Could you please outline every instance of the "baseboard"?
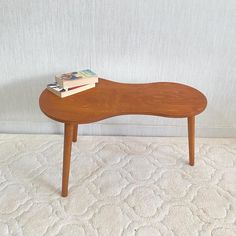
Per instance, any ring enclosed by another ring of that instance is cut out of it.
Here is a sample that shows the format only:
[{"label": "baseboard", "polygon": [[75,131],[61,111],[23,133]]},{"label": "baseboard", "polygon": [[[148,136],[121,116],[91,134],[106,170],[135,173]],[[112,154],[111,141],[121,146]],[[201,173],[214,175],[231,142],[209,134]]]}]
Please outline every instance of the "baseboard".
[{"label": "baseboard", "polygon": [[[140,136],[187,136],[187,126],[179,126],[175,125],[171,126],[165,125],[149,125],[127,124],[120,124],[98,123],[92,123],[94,124],[82,125],[79,128],[79,135],[105,135]],[[63,133],[63,124],[56,122],[38,122],[16,121],[0,121],[0,133],[40,133],[56,134]],[[232,127],[202,127],[196,126],[196,137],[236,137],[236,128]]]}]

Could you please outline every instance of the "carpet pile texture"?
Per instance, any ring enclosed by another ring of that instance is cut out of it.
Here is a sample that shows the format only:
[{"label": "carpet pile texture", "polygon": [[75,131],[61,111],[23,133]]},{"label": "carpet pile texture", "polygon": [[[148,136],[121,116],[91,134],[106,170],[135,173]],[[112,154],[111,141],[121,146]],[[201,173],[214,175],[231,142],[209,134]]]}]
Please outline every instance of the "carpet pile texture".
[{"label": "carpet pile texture", "polygon": [[188,166],[188,153],[187,138],[128,137],[94,137],[86,136],[78,137],[77,143],[73,143],[71,165],[71,171],[68,198],[60,197],[63,147],[63,135],[20,135],[0,134],[0,235],[15,236],[71,235],[132,236],[158,236],[162,235],[171,236],[209,236],[236,236],[236,139],[196,139],[196,163],[194,167]]}]

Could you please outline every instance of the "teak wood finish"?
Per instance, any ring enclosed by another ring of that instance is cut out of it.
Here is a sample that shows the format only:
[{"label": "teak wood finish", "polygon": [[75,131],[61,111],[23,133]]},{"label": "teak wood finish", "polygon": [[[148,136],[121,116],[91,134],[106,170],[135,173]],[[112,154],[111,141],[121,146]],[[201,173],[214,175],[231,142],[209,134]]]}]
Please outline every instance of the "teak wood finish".
[{"label": "teak wood finish", "polygon": [[159,116],[175,118],[187,118],[188,122],[189,157],[189,164],[194,166],[194,146],[195,116],[202,112],[205,108],[207,104],[207,99],[201,92],[189,86],[183,84],[167,82],[161,82],[141,84],[128,84],[115,82],[99,78],[99,82],[96,87],[88,90],[62,99],[45,89],[40,96],[39,103],[41,110],[50,118],[65,124],[64,141],[63,175],[62,180],[62,196],[65,197],[68,195],[68,187],[70,167],[70,162],[72,141],[77,142],[77,134],[78,124],[85,124],[94,122],[118,115],[138,114]]}]

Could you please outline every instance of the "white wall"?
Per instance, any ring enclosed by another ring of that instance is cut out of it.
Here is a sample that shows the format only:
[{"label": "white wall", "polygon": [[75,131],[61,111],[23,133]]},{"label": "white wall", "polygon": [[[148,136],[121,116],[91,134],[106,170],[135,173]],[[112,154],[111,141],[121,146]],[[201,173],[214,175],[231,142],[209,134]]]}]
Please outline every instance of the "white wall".
[{"label": "white wall", "polygon": [[[90,67],[101,76],[113,80],[126,82],[176,81],[196,87],[208,96],[208,106],[206,111],[197,118],[197,135],[206,137],[219,136],[231,137],[236,135],[236,0],[230,0],[101,0],[0,0],[0,124],[0,132],[53,133],[62,132],[62,124],[50,120],[41,113],[38,106],[38,96],[47,83],[53,80],[54,74]],[[80,134],[161,135],[186,135],[185,119],[173,119],[143,116],[123,116],[111,118],[95,124],[81,126]]]}]

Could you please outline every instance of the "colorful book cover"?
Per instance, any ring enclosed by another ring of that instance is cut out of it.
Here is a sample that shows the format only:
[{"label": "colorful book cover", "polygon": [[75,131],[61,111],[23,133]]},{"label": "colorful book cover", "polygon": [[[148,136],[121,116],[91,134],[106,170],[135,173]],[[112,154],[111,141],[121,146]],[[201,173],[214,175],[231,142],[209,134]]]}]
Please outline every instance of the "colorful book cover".
[{"label": "colorful book cover", "polygon": [[87,69],[85,70],[79,71],[78,74],[83,76],[86,77],[97,77],[97,74],[90,70],[91,69]]},{"label": "colorful book cover", "polygon": [[56,76],[56,77],[61,79],[64,80],[76,80],[82,78],[97,77],[97,76],[98,75],[89,69],[85,69],[87,70],[82,70],[77,72],[73,72],[67,73],[60,75]]},{"label": "colorful book cover", "polygon": [[60,86],[64,88],[68,88],[83,85],[93,83],[97,83],[98,81],[98,77],[96,73],[89,69],[85,69],[87,70],[83,70],[76,72],[65,73],[60,75],[55,76],[55,80],[58,84]]}]

